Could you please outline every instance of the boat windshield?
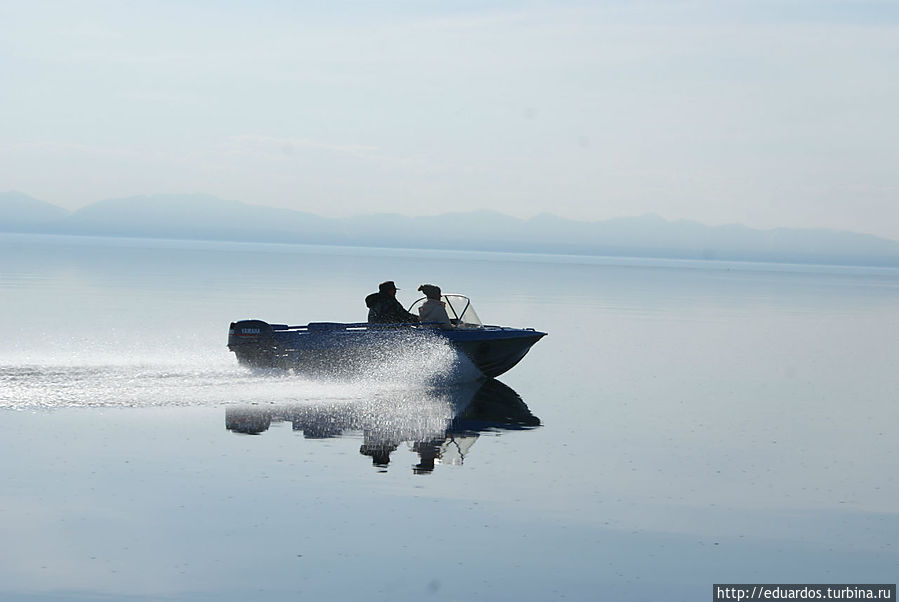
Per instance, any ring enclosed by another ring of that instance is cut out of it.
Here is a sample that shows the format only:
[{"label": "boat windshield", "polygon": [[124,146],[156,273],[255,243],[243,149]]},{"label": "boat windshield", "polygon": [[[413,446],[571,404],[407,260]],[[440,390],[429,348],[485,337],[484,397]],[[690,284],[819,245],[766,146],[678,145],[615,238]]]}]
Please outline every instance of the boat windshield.
[{"label": "boat windshield", "polygon": [[[482,322],[475,311],[468,297],[460,294],[446,294],[441,296],[441,301],[445,303],[445,308],[450,319],[454,326],[466,328],[476,328],[482,326]],[[408,310],[412,313],[418,316],[418,309],[428,299],[425,296],[412,304]]]}]

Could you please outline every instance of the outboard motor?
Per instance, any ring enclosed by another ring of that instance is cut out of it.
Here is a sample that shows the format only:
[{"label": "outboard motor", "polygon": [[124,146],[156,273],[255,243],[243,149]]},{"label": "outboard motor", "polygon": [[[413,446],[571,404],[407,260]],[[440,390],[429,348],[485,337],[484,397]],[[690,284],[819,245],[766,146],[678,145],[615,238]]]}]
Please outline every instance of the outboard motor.
[{"label": "outboard motor", "polygon": [[266,368],[274,367],[275,359],[277,355],[277,345],[272,327],[269,323],[259,320],[243,320],[230,323],[228,342],[228,349],[234,352],[240,364]]}]

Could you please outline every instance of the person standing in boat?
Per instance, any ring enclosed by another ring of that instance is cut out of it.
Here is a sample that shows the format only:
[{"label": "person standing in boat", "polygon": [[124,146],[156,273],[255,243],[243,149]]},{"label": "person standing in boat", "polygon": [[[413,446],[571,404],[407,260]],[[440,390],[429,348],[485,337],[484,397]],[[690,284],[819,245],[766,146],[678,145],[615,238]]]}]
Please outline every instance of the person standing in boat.
[{"label": "person standing in boat", "polygon": [[406,311],[396,298],[397,287],[393,281],[387,281],[380,284],[378,292],[368,295],[365,299],[366,306],[369,308],[368,323],[384,323],[389,324],[419,322],[419,317]]},{"label": "person standing in boat", "polygon": [[441,301],[441,291],[440,287],[429,284],[423,284],[417,289],[426,295],[427,299],[419,308],[420,320],[423,323],[437,323],[440,328],[447,328],[452,327],[452,325],[445,308],[445,304]]}]

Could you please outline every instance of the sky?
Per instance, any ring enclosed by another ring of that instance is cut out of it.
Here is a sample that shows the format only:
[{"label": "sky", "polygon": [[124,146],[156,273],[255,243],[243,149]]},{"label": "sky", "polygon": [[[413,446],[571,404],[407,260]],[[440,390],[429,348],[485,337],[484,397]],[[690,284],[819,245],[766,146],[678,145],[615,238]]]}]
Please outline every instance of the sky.
[{"label": "sky", "polygon": [[818,227],[865,232],[899,240],[899,4],[893,0],[562,0],[541,2],[490,0],[302,1],[0,1],[0,190],[17,190],[72,210],[102,199],[159,193],[198,193],[335,217],[385,211],[419,216],[484,208],[524,218],[544,212],[589,221],[654,213],[671,220],[690,219],[713,225],[739,222],[755,228]]}]

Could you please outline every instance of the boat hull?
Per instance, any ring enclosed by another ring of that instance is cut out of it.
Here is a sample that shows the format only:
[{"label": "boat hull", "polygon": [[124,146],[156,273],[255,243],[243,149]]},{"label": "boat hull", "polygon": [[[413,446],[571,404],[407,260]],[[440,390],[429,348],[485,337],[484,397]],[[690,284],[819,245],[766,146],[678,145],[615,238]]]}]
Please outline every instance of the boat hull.
[{"label": "boat hull", "polygon": [[228,346],[242,365],[264,369],[287,369],[309,373],[354,373],[362,371],[374,361],[382,360],[419,345],[448,344],[463,354],[486,377],[496,377],[513,368],[546,333],[532,330],[492,326],[473,328],[443,329],[418,325],[382,325],[327,323],[311,323],[305,326],[292,326],[271,324],[258,320],[246,320],[230,324]]}]

